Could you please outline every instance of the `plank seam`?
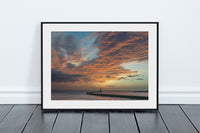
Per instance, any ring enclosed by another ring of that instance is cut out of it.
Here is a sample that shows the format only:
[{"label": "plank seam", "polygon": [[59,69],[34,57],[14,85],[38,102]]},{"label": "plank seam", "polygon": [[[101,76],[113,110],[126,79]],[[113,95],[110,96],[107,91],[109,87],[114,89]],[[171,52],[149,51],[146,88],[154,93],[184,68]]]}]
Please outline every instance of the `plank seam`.
[{"label": "plank seam", "polygon": [[36,108],[37,110],[38,105],[36,105],[36,106],[28,119],[23,128],[21,132],[22,133],[23,133],[28,123],[32,117],[35,112]]},{"label": "plank seam", "polygon": [[82,128],[84,115],[84,112],[82,112],[82,116],[80,128],[80,133],[82,132]]},{"label": "plank seam", "polygon": [[53,123],[51,130],[52,133],[54,128],[54,127],[58,117],[59,113],[60,112],[57,112],[56,117]]},{"label": "plank seam", "polygon": [[110,122],[110,112],[108,110],[108,123],[109,129],[109,133],[111,133]]},{"label": "plank seam", "polygon": [[198,130],[191,120],[187,114],[180,105],[178,105],[185,115],[192,125],[194,127],[198,133],[200,132]]},{"label": "plank seam", "polygon": [[8,115],[15,105],[12,105],[12,106],[5,115],[0,122],[1,123],[6,117]]},{"label": "plank seam", "polygon": [[167,126],[166,121],[165,123],[164,119],[161,114],[159,110],[158,112],[166,128],[168,132],[169,133],[170,133],[170,131],[168,127]]},{"label": "plank seam", "polygon": [[136,116],[135,112],[133,112],[133,113],[136,123],[137,128],[139,133],[141,133],[138,122]]}]

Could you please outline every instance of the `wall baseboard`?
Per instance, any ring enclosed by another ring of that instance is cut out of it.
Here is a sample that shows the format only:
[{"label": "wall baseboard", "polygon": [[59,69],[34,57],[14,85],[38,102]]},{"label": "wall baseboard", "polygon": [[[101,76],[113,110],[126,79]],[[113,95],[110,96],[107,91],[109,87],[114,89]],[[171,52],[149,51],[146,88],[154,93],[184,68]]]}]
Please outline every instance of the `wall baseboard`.
[{"label": "wall baseboard", "polygon": [[41,102],[41,93],[39,92],[0,92],[0,104],[40,104]]},{"label": "wall baseboard", "polygon": [[200,92],[159,92],[159,104],[200,104]]},{"label": "wall baseboard", "polygon": [[[200,104],[200,91],[160,91],[159,94],[159,104]],[[11,91],[1,91],[0,94],[0,104],[40,104],[41,102],[41,95],[40,91],[15,91],[17,92]]]}]

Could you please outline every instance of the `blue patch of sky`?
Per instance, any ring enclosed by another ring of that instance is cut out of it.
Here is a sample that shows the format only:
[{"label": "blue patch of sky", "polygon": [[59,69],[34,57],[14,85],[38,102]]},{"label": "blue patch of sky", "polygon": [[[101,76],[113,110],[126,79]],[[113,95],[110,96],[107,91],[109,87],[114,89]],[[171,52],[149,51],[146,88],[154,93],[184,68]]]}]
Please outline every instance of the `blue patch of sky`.
[{"label": "blue patch of sky", "polygon": [[[122,68],[127,69],[133,71],[138,71],[137,75],[138,74],[145,75],[142,77],[140,77],[144,79],[144,81],[147,81],[148,79],[148,62],[147,61],[143,62],[139,62],[139,64],[137,61],[133,61],[131,62],[122,64],[121,67],[124,67]],[[134,79],[136,79],[135,77]]]},{"label": "blue patch of sky", "polygon": [[81,32],[67,32],[63,33],[67,36],[68,35],[72,35],[78,40],[80,40],[90,35],[92,33],[90,32],[83,32],[79,31]]},{"label": "blue patch of sky", "polygon": [[94,32],[83,32],[79,31],[81,32],[65,32],[66,37],[68,35],[73,35],[76,39],[76,40],[79,44],[79,48],[81,49],[85,49],[82,51],[82,55],[85,61],[91,60],[98,57],[98,53],[99,51],[97,47],[96,49],[93,45],[96,40],[97,36],[94,34],[92,33]]}]

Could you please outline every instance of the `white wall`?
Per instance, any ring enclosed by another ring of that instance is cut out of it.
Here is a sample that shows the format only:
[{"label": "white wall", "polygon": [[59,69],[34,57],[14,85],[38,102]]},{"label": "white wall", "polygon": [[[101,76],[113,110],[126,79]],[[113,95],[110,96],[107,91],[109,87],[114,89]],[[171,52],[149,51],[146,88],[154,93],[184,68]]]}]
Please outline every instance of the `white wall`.
[{"label": "white wall", "polygon": [[200,7],[199,9],[200,1],[198,0],[167,0],[165,1],[159,0],[95,0],[34,0],[30,1],[26,0],[6,0],[0,2],[0,86],[0,103],[40,103],[40,28],[40,21],[55,21],[94,22],[109,21],[116,22],[153,21],[160,21],[160,103],[200,103],[200,63],[199,59],[200,55]]}]

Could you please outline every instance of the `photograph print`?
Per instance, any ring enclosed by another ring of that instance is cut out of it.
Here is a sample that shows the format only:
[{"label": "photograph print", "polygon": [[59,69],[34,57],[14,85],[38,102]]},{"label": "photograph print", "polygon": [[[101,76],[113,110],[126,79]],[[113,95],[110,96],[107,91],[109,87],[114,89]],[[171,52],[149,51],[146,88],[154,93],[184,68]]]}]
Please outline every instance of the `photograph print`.
[{"label": "photograph print", "polygon": [[52,100],[126,100],[133,99],[133,100],[144,99],[142,100],[148,99],[148,32],[52,32],[51,35],[51,87],[52,94],[51,97]]},{"label": "photograph print", "polygon": [[[98,23],[91,23],[87,24],[81,23],[74,24],[70,23],[43,23],[43,61],[45,60],[44,54],[47,53],[50,58],[47,64],[43,64],[43,68],[48,65],[49,70],[47,75],[49,75],[48,79],[50,79],[45,88],[45,76],[43,71],[43,105],[46,100],[46,106],[42,108],[46,109],[64,109],[93,108],[117,108],[121,109],[125,108],[136,109],[145,108],[146,104],[147,109],[157,109],[157,85],[156,79],[157,77],[157,68],[151,68],[157,64],[157,59],[155,59],[157,50],[155,49],[157,44],[157,23],[143,24],[137,24],[133,23],[130,25],[125,23],[119,24],[112,24],[108,23],[104,24]],[[48,45],[49,51],[45,52],[44,45]],[[49,94],[48,99],[44,99],[47,94]],[[143,106],[139,105],[141,102],[145,105]],[[127,106],[121,105],[119,104],[127,104]],[[154,88],[150,87],[153,83]],[[79,104],[86,104],[84,105],[79,106]],[[105,104],[112,105],[109,107]]]}]

